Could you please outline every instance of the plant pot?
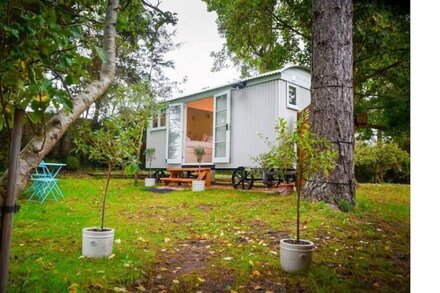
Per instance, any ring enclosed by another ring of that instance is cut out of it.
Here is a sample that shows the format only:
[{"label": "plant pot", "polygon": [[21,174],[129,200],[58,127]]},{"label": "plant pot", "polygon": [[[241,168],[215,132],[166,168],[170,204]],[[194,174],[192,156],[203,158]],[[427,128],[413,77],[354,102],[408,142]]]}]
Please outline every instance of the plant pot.
[{"label": "plant pot", "polygon": [[293,191],[294,185],[295,184],[279,184],[278,187],[278,192],[282,195],[291,195]]},{"label": "plant pot", "polygon": [[193,192],[197,192],[204,191],[205,189],[205,181],[203,180],[193,180],[192,183],[192,190]]},{"label": "plant pot", "polygon": [[112,254],[114,237],[114,229],[110,228],[104,228],[104,231],[102,231],[98,228],[94,227],[90,227],[88,228],[84,228],[82,232],[82,255],[86,257],[95,258],[109,257]]},{"label": "plant pot", "polygon": [[281,266],[283,270],[290,273],[303,272],[309,270],[312,262],[312,257],[314,249],[314,243],[310,241],[301,239],[299,244],[289,243],[294,239],[289,238],[280,240],[280,260]]},{"label": "plant pot", "polygon": [[145,178],[145,187],[151,187],[155,186],[156,182],[156,179],[154,178]]}]

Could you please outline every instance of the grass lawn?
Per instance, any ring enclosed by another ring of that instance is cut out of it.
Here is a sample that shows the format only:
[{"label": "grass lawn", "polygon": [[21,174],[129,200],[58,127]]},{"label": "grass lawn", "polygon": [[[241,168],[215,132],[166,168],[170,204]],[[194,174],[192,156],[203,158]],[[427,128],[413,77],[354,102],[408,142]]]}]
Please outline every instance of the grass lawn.
[{"label": "grass lawn", "polygon": [[279,264],[279,239],[291,235],[294,228],[294,202],[292,197],[222,189],[212,189],[203,193],[193,193],[189,191],[177,191],[166,194],[153,194],[133,185],[131,180],[113,180],[110,184],[106,225],[116,229],[114,254],[111,258],[96,260],[81,258],[81,228],[99,225],[100,207],[104,179],[87,179],[61,179],[60,184],[66,198],[59,203],[49,201],[41,205],[21,199],[22,208],[15,218],[11,253],[10,292],[66,292],[104,290],[191,292],[199,291],[276,292],[304,291],[309,292],[409,291],[409,212],[409,185],[363,185],[357,190],[357,208],[347,213],[336,211],[321,203],[304,202],[301,208],[302,220],[302,238],[313,240],[317,246],[312,269],[308,274],[290,275],[282,271]]}]

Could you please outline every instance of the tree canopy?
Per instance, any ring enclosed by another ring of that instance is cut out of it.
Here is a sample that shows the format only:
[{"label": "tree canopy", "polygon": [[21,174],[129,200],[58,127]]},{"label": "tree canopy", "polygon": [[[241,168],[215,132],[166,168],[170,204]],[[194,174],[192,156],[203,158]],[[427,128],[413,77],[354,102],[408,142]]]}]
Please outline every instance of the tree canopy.
[{"label": "tree canopy", "polygon": [[[387,135],[395,137],[409,137],[410,123],[409,58],[410,54],[409,30],[410,26],[409,1],[381,0],[383,1],[354,1],[353,38],[354,48],[354,100],[356,113],[367,112],[369,116],[369,128],[360,131],[364,138],[370,138],[373,133],[371,129],[379,129]],[[218,13],[218,31],[227,39],[221,51],[211,53],[215,57],[214,70],[233,65],[241,67],[244,76],[254,73],[277,69],[289,63],[311,66],[311,39],[312,19],[311,0],[296,1],[292,0],[237,0],[233,1],[211,0],[203,0],[208,4],[208,10]]]}]

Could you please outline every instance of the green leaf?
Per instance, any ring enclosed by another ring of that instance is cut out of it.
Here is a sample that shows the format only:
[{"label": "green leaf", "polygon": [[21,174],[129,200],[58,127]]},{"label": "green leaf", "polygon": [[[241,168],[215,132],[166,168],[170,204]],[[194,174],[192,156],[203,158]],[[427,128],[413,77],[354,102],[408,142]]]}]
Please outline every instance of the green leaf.
[{"label": "green leaf", "polygon": [[93,48],[96,53],[101,60],[102,62],[106,62],[107,57],[105,53],[102,48],[99,47],[95,45],[93,45]]}]

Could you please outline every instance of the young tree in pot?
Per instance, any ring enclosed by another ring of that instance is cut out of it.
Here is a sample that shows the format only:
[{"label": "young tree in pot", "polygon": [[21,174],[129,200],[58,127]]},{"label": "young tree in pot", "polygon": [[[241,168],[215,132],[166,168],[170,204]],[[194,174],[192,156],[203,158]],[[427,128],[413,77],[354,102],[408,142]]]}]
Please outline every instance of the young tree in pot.
[{"label": "young tree in pot", "polygon": [[106,203],[110,179],[113,170],[118,166],[122,166],[131,161],[134,151],[135,151],[131,142],[133,141],[132,132],[126,130],[121,119],[116,118],[111,118],[104,121],[102,127],[95,131],[91,131],[89,127],[84,125],[80,127],[78,135],[74,140],[77,152],[85,154],[90,159],[107,165],[107,173],[105,187],[102,200],[101,213],[101,220],[100,227],[91,227],[83,229],[83,239],[82,254],[87,257],[99,258],[111,255],[113,247],[114,229],[105,227],[105,217]]},{"label": "young tree in pot", "polygon": [[[330,170],[334,169],[337,153],[331,147],[330,143],[327,139],[320,138],[314,133],[310,131],[310,126],[306,121],[299,120],[297,123],[297,130],[292,134],[293,140],[296,145],[298,152],[296,159],[296,168],[297,172],[296,181],[297,196],[296,213],[296,239],[289,238],[280,240],[280,260],[282,268],[286,271],[292,273],[306,270],[310,267],[312,259],[312,255],[314,248],[314,243],[300,238],[300,205],[301,193],[303,182],[315,174],[322,173],[327,177]],[[291,152],[295,152],[293,148]]]},{"label": "young tree in pot", "polygon": [[288,182],[288,170],[293,168],[296,157],[294,150],[295,140],[294,142],[294,137],[288,130],[288,125],[286,120],[282,118],[279,118],[275,127],[275,131],[276,135],[275,143],[270,143],[266,138],[266,144],[271,148],[267,155],[267,163],[270,171],[272,169],[276,171],[278,176],[284,182],[279,185],[280,193],[285,195],[289,195],[292,193],[294,184]]},{"label": "young tree in pot", "polygon": [[145,151],[146,161],[149,167],[149,178],[145,178],[145,187],[151,187],[155,185],[156,184],[156,180],[153,176],[152,171],[152,162],[155,157],[155,149],[153,148],[147,148]]},{"label": "young tree in pot", "polygon": [[[205,148],[201,146],[196,146],[193,151],[193,152],[196,157],[197,161],[199,165],[199,170],[201,167],[201,163],[206,153],[205,150]],[[192,190],[195,191],[204,191],[205,189],[205,181],[203,180],[193,180],[192,183]],[[200,174],[200,169],[199,172]]]}]

